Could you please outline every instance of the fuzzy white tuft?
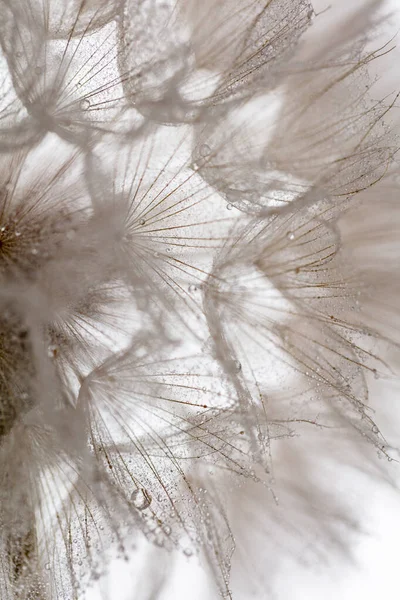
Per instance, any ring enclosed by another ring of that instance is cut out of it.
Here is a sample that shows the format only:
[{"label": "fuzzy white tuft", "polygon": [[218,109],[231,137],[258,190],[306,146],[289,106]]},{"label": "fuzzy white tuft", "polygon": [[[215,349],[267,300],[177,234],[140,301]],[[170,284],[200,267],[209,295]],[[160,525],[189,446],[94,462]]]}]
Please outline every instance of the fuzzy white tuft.
[{"label": "fuzzy white tuft", "polygon": [[[298,544],[292,526],[324,555],[349,550],[341,538],[341,528],[356,529],[357,506],[347,506],[322,474],[334,465],[383,477],[371,448],[391,462],[397,457],[395,439],[387,440],[377,424],[370,396],[371,381],[398,379],[400,341],[398,260],[399,252],[398,80],[384,93],[374,76],[393,49],[393,41],[381,35],[384,2],[372,0],[330,19],[303,0],[0,0],[0,594],[2,600],[79,600],[118,556],[140,565],[135,600],[160,598],[169,584],[168,570],[177,556],[201,558],[210,576],[210,589],[226,598],[246,598],[248,590],[264,598],[274,584],[265,578]],[[258,553],[268,565],[266,570],[256,562]],[[231,560],[237,562],[231,582]]]}]

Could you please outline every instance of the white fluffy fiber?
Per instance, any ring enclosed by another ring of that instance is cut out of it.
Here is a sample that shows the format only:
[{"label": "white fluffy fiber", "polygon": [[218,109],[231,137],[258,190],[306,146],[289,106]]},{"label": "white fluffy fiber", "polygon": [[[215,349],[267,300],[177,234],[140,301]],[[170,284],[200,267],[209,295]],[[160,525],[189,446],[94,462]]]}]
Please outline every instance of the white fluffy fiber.
[{"label": "white fluffy fiber", "polygon": [[[395,493],[399,455],[396,398],[399,369],[399,90],[396,17],[383,0],[334,1],[331,5],[295,0],[0,0],[0,596],[2,600],[79,600],[100,594],[107,600],[177,600],[182,581],[189,581],[186,597],[249,600],[253,598],[308,598],[312,577],[351,563],[354,549],[370,527],[372,494]],[[334,597],[322,582],[324,598]]]}]

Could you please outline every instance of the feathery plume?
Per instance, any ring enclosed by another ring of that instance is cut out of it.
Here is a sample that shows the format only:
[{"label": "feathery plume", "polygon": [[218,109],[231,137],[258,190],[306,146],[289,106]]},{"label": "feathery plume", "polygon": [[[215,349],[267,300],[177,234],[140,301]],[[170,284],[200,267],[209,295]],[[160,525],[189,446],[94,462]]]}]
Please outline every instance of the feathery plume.
[{"label": "feathery plume", "polygon": [[[393,40],[378,41],[384,2],[372,0],[323,32],[324,17],[305,0],[184,0],[12,0],[0,0],[0,410],[0,593],[3,600],[80,600],[116,559],[142,564],[134,598],[159,598],[168,589],[168,571],[176,555],[205,563],[213,592],[227,599],[246,597],[241,586],[263,597],[271,588],[262,569],[253,576],[245,563],[254,548],[272,566],[291,545],[286,537],[292,526],[309,535],[319,528],[319,552],[347,551],[338,531],[343,524],[355,530],[351,509],[318,476],[330,463],[359,467],[378,481],[385,469],[376,466],[372,449],[392,463],[399,453],[376,422],[370,382],[399,379],[399,331],[397,262],[399,250],[397,81],[390,96],[380,96],[370,67],[393,50]],[[146,546],[155,574],[139,549]],[[112,590],[106,600],[122,597]]]}]

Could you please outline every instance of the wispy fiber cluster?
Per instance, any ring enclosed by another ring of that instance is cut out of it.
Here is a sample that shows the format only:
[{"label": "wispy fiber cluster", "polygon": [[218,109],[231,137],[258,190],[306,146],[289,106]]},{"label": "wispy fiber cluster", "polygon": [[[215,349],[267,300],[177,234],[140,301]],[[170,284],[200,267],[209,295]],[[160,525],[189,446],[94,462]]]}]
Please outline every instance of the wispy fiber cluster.
[{"label": "wispy fiber cluster", "polygon": [[[231,599],[230,571],[235,542],[227,505],[246,481],[267,490],[275,502],[275,455],[294,437],[318,434],[319,444],[351,441],[356,449],[374,447],[391,462],[394,455],[375,422],[368,395],[370,378],[395,377],[399,363],[399,189],[396,81],[391,96],[380,95],[369,68],[392,50],[394,43],[377,35],[384,13],[380,0],[369,1],[329,29],[329,35],[313,37],[323,19],[306,0],[0,0],[0,600],[82,600],[87,586],[103,574],[113,556],[131,557],[140,535],[159,548],[205,557],[220,595]],[[134,599],[155,599],[164,586],[164,574],[151,574]],[[292,486],[301,470],[293,465]]]}]

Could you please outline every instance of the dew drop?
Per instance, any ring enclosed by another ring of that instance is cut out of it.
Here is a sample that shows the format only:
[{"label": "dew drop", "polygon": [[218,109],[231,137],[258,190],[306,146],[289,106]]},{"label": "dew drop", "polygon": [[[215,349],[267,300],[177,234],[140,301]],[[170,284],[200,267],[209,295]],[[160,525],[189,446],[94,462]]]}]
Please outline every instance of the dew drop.
[{"label": "dew drop", "polygon": [[295,236],[293,232],[288,232],[287,234],[287,238],[291,241],[293,241],[295,238]]},{"label": "dew drop", "polygon": [[142,226],[144,226],[146,223],[145,219],[140,219],[139,224]]},{"label": "dew drop", "polygon": [[226,207],[227,209],[228,210],[232,210],[233,208],[233,206],[230,202],[229,205],[228,203]]},{"label": "dew drop", "polygon": [[183,551],[184,555],[188,557],[192,556],[193,552],[191,548],[185,548]]},{"label": "dew drop", "polygon": [[200,146],[199,151],[199,152],[202,157],[206,157],[207,156],[211,153],[211,149],[209,145],[208,144],[204,144]]},{"label": "dew drop", "polygon": [[378,434],[379,432],[379,430],[377,426],[375,424],[372,428],[372,432],[375,434]]},{"label": "dew drop", "polygon": [[147,509],[150,505],[153,500],[145,488],[141,488],[132,492],[131,497],[131,501],[137,509],[141,511]]},{"label": "dew drop", "polygon": [[46,563],[45,568],[46,570],[50,570],[50,563]]},{"label": "dew drop", "polygon": [[86,98],[81,101],[80,106],[82,110],[88,110],[90,107],[90,103],[89,99]]}]

